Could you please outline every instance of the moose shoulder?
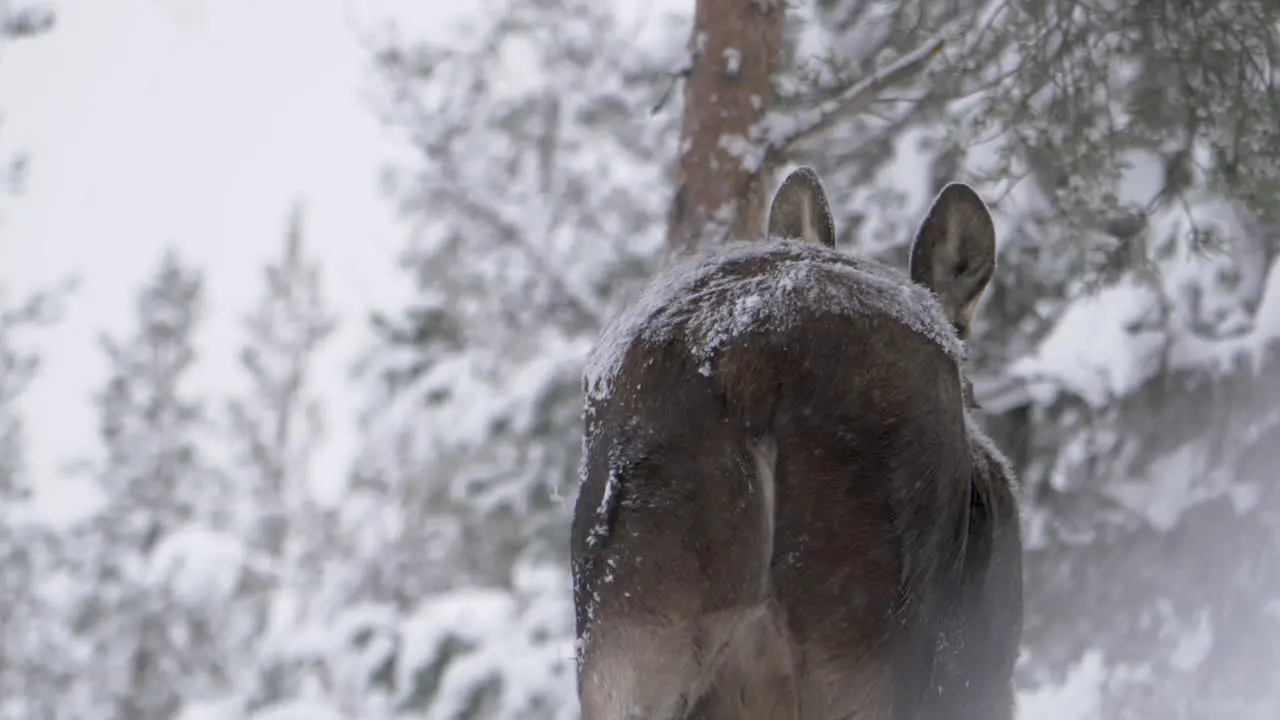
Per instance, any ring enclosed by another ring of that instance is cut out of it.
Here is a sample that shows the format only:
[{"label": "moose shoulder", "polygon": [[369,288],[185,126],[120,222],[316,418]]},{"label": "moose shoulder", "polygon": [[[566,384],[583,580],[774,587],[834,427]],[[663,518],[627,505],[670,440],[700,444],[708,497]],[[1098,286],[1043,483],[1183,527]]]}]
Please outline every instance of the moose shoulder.
[{"label": "moose shoulder", "polygon": [[829,205],[816,173],[802,168],[786,178],[773,199],[767,242],[730,244],[683,261],[656,278],[633,306],[609,325],[587,363],[583,468],[571,539],[577,620],[579,696],[584,720],[783,719],[1010,720],[1013,710],[1011,677],[1021,632],[1021,547],[1013,476],[1003,456],[969,420],[962,366],[970,317],[996,265],[994,228],[986,206],[971,188],[952,183],[937,196],[915,239],[908,273],[837,252]]}]

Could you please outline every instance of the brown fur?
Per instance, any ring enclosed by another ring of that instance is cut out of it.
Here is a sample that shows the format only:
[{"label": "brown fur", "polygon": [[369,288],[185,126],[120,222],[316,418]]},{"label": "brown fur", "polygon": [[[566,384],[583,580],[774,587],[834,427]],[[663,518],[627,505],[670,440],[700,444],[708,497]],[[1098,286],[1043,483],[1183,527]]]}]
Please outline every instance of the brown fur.
[{"label": "brown fur", "polygon": [[[582,479],[571,536],[579,644],[579,689],[583,720],[837,720],[1012,720],[1011,676],[1021,630],[1020,538],[1012,475],[1003,457],[969,421],[956,341],[994,268],[994,233],[985,207],[971,189],[953,184],[941,193],[916,240],[911,272],[938,300],[902,281],[901,297],[875,290],[888,270],[820,247],[783,240],[695,259],[681,286],[675,270],[654,283],[672,285],[670,302],[616,321],[602,341],[588,390]],[[779,227],[825,227],[831,220],[817,175],[780,190],[773,209]],[[788,300],[761,319],[709,338],[705,324],[718,308],[754,300],[752,288],[773,288]],[[814,301],[808,287],[781,291],[773,279],[797,268],[851,305]],[[822,207],[817,220],[787,214]],[[797,201],[795,186],[819,196]]]}]

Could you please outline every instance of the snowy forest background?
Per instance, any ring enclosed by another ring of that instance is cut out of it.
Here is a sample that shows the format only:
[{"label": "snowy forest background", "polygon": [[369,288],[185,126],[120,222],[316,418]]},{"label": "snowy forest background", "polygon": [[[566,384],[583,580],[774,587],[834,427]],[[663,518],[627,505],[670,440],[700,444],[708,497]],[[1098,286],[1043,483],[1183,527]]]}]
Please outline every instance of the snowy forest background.
[{"label": "snowy forest background", "polygon": [[[343,229],[343,242],[384,249],[382,263],[408,291],[364,307],[334,300],[330,289],[350,266],[312,243],[323,209],[296,202],[252,234],[272,246],[270,264],[211,295],[218,278],[177,241],[148,261],[146,280],[132,290],[130,316],[94,330],[96,386],[72,411],[93,419],[93,450],[35,462],[24,425],[40,387],[65,383],[46,344],[94,281],[92,268],[30,291],[10,271],[0,283],[0,719],[63,719],[575,718],[567,528],[576,483],[582,360],[603,322],[625,304],[662,261],[681,142],[682,80],[689,75],[695,0],[476,0],[446,16],[413,2],[385,3],[380,21],[356,24],[366,96],[352,98],[398,142],[377,181],[397,223]],[[716,152],[769,167],[768,188],[795,162],[817,166],[836,205],[842,248],[902,264],[919,215],[947,180],[978,186],[996,215],[1001,265],[975,327],[973,375],[986,426],[1019,467],[1023,485],[1027,619],[1019,678],[1021,718],[1280,718],[1280,355],[1280,92],[1280,10],[1267,0],[1125,3],[1106,0],[794,0],[788,11],[765,146],[716,137]],[[7,78],[89,4],[49,5],[0,1],[0,77]],[[5,233],[42,161],[0,128],[0,259],[9,264],[36,248]],[[191,380],[209,362],[229,368],[225,391]],[[237,335],[208,341],[206,324],[232,316]],[[0,85],[0,119],[23,112]],[[341,382],[321,382],[316,367],[339,362]],[[882,70],[918,55],[908,73]]]}]

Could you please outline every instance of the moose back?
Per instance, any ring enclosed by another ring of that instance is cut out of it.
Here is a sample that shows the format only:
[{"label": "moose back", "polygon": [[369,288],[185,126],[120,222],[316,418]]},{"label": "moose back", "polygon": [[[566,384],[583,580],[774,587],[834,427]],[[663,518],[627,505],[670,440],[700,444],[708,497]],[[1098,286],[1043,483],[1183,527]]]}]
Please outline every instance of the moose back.
[{"label": "moose back", "polygon": [[578,646],[578,688],[583,720],[837,720],[1011,720],[1013,712],[1012,674],[1021,633],[1021,546],[1013,475],[1004,457],[971,421],[963,362],[971,314],[995,269],[995,231],[986,205],[970,187],[951,183],[936,197],[915,238],[908,273],[837,252],[831,214],[819,177],[804,167],[784,180],[771,205],[766,242],[728,244],[676,264],[653,281],[634,304],[606,328],[587,365],[584,455],[571,539]]}]

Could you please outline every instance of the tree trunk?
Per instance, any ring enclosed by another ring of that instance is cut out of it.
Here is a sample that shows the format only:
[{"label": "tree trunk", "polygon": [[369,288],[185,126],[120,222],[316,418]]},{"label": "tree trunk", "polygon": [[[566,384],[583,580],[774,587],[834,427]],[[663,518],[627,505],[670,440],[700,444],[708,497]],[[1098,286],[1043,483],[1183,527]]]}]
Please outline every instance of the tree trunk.
[{"label": "tree trunk", "polygon": [[683,115],[675,194],[669,216],[667,247],[675,253],[687,253],[707,244],[730,239],[758,239],[763,235],[765,206],[762,172],[764,144],[753,132],[773,103],[773,76],[782,56],[785,3],[778,0],[698,0],[689,50],[691,61],[684,89]]}]

